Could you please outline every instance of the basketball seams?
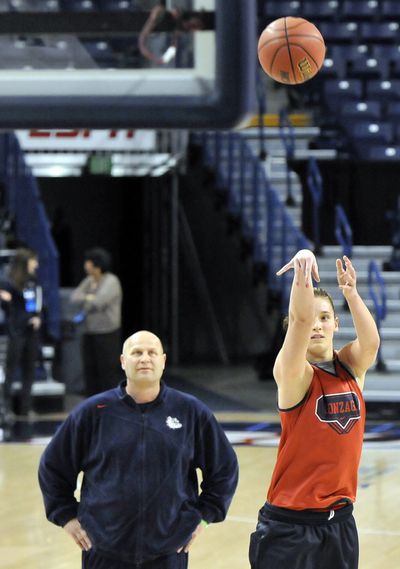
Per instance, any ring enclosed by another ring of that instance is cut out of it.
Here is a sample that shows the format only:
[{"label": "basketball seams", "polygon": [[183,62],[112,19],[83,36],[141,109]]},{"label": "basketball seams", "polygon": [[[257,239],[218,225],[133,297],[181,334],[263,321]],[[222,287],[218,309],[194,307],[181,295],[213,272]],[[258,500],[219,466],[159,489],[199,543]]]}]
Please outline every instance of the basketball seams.
[{"label": "basketball seams", "polygon": [[[325,45],[323,38],[312,34],[294,34],[293,36],[291,33],[289,37],[291,41],[292,38],[303,38],[314,39]],[[259,52],[266,46],[271,43],[275,41],[281,41],[286,39],[286,40],[288,44],[293,43],[290,41],[288,41],[288,36],[284,34],[282,34],[282,36],[271,38],[269,39],[259,47],[258,48],[258,52]]]},{"label": "basketball seams", "polygon": [[[266,29],[270,28],[269,29],[274,32],[283,31],[286,29],[290,31],[299,27],[303,25],[311,25],[317,31],[319,31],[317,27],[309,21],[302,18],[295,18],[290,16],[288,17],[283,17],[270,23]],[[279,26],[276,27],[273,25],[280,21],[282,19],[282,28]],[[294,21],[292,25],[288,25],[288,20],[300,20],[296,22]]]},{"label": "basketball seams", "polygon": [[279,45],[281,46],[277,48],[272,58],[269,70],[271,72],[273,71],[273,67],[276,59],[277,58],[280,51],[287,48],[287,45]]},{"label": "basketball seams", "polygon": [[286,17],[285,20],[285,27],[286,43],[288,51],[289,58],[290,64],[292,71],[292,75],[296,83],[297,83],[297,80],[291,52],[290,47],[289,38],[287,33],[286,24]]},{"label": "basketball seams", "polygon": [[[290,31],[299,27],[306,24],[310,25],[311,23],[309,22],[303,21],[299,23],[289,26],[286,27],[289,31]],[[274,32],[284,31],[285,29],[285,27],[279,27],[275,27],[270,24],[266,27]],[[316,26],[314,26],[316,30],[317,30]]]},{"label": "basketball seams", "polygon": [[257,48],[259,61],[265,72],[276,81],[286,84],[297,85],[309,80],[320,70],[326,55],[326,47],[324,39],[317,27],[309,21],[302,18],[294,18],[287,16],[273,22],[261,33]]}]

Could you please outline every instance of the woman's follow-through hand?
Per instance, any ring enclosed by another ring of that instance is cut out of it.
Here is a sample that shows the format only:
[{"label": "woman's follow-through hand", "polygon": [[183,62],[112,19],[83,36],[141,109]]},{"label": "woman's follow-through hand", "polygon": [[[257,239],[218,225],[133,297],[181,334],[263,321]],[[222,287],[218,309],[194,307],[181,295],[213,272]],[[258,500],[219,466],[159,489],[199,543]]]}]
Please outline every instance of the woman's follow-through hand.
[{"label": "woman's follow-through hand", "polygon": [[306,249],[304,249],[297,252],[295,256],[285,265],[277,271],[276,275],[279,276],[291,269],[294,269],[295,273],[296,281],[297,282],[299,274],[303,274],[307,286],[312,284],[311,276],[315,281],[319,282],[320,280],[317,261],[313,252]]}]

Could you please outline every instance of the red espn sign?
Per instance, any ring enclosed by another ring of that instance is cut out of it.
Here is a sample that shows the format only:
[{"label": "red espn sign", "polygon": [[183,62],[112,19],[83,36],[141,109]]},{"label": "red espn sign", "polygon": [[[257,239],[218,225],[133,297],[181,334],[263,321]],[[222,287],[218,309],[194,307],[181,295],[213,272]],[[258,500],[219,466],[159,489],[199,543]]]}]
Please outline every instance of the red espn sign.
[{"label": "red espn sign", "polygon": [[89,129],[51,130],[34,129],[30,130],[17,130],[16,134],[23,150],[28,151],[90,151],[103,150],[127,152],[136,151],[155,151],[157,142],[156,139],[156,131],[152,130],[130,129],[123,130],[111,129],[105,130]]},{"label": "red espn sign", "polygon": [[[88,138],[92,136],[94,131],[87,129],[80,130],[29,130],[28,132],[30,137],[35,138],[49,138],[53,137],[58,138],[75,138],[79,137]],[[135,130],[125,130],[121,131],[117,130],[111,130],[107,131],[101,131],[104,133],[108,133],[108,138],[113,139],[122,134],[125,138],[130,139],[135,136]]]}]

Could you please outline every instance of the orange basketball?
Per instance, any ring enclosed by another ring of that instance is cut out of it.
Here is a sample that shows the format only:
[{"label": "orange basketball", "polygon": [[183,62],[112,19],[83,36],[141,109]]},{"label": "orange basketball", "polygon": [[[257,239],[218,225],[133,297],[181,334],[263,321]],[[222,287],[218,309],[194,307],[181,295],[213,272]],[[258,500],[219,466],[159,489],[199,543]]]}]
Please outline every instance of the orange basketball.
[{"label": "orange basketball", "polygon": [[317,27],[306,19],[295,17],[282,17],[270,23],[261,33],[258,44],[258,57],[263,70],[276,81],[287,84],[299,84],[309,80],[316,75],[323,63],[326,50],[324,40]]}]

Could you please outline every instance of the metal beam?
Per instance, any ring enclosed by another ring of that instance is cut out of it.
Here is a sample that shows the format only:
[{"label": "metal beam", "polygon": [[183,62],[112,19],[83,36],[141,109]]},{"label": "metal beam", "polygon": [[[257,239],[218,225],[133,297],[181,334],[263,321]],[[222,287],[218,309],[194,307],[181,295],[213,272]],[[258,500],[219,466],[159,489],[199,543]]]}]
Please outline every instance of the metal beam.
[{"label": "metal beam", "polygon": [[[55,35],[70,34],[75,36],[86,37],[128,36],[141,31],[149,16],[149,12],[127,12],[93,12],[67,13],[63,12],[55,13],[34,13],[10,12],[2,13],[0,19],[0,35]],[[185,12],[185,16],[202,18],[203,30],[215,30],[215,12],[206,11]],[[177,22],[168,13],[156,26],[152,32],[165,32],[177,29]]]}]

